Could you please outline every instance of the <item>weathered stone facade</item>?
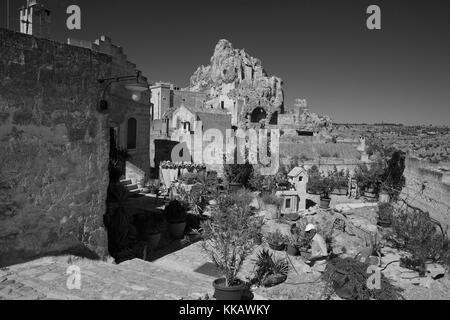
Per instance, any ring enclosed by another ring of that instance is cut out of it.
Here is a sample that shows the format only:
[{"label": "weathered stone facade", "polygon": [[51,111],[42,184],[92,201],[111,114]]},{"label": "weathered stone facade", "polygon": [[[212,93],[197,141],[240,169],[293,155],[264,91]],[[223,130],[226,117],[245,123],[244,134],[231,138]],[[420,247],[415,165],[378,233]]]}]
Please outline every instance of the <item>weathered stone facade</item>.
[{"label": "weathered stone facade", "polygon": [[[116,144],[119,149],[127,149],[131,157],[129,167],[137,166],[143,174],[137,177],[134,171],[129,174],[126,171],[126,178],[131,179],[133,183],[139,183],[142,178],[150,173],[150,111],[151,107],[150,103],[151,95],[150,91],[142,92],[139,101],[132,101],[132,92],[125,87],[130,82],[137,82],[133,80],[125,82],[113,83],[107,96],[110,106],[109,114],[110,126],[116,129]],[[73,39],[68,39],[68,44],[75,46],[86,48],[111,56],[111,73],[112,77],[127,75],[134,75],[137,70],[136,64],[130,62],[122,47],[115,45],[109,37],[102,36],[93,42]],[[132,146],[130,145],[129,130],[130,119],[135,122],[135,134],[136,138]],[[145,82],[147,78],[141,77],[140,82]]]},{"label": "weathered stone facade", "polygon": [[88,250],[91,255],[103,258],[107,255],[107,237],[103,224],[103,219],[108,182],[109,136],[108,115],[97,112],[96,108],[102,89],[97,79],[111,75],[112,57],[89,50],[0,29],[0,246],[0,266],[11,264],[41,255],[64,252],[68,250]]}]

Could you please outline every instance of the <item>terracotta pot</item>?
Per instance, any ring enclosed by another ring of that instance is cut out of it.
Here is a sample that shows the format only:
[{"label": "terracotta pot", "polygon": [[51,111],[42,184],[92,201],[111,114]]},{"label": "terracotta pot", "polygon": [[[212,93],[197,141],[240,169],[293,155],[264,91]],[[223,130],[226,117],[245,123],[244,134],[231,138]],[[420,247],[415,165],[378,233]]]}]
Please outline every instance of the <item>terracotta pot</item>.
[{"label": "terracotta pot", "polygon": [[322,198],[321,196],[320,201],[320,208],[325,209],[329,209],[331,200],[330,198]]},{"label": "terracotta pot", "polygon": [[181,239],[184,237],[184,233],[186,226],[186,222],[180,222],[178,223],[169,223],[169,225],[168,229],[171,236],[175,239]]},{"label": "terracotta pot", "polygon": [[239,280],[239,284],[234,286],[228,287],[224,284],[226,284],[226,280],[223,278],[219,278],[221,279],[217,279],[213,282],[213,286],[215,290],[214,294],[214,298],[218,300],[241,300],[242,298],[243,292],[245,288],[245,285],[243,281]]}]

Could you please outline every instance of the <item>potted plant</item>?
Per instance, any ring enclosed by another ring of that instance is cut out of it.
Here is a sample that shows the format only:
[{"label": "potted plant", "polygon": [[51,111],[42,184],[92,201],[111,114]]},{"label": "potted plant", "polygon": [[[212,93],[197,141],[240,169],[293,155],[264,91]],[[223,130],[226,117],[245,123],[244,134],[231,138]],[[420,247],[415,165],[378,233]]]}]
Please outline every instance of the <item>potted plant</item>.
[{"label": "potted plant", "polygon": [[335,166],[333,171],[331,174],[335,180],[335,183],[334,188],[332,192],[333,194],[343,196],[347,195],[348,190],[349,176],[349,171],[343,171],[345,170],[338,171],[336,166]]},{"label": "potted plant", "polygon": [[381,203],[379,204],[378,215],[378,220],[377,224],[382,227],[386,228],[391,226],[393,218],[393,213],[394,209],[390,203]]},{"label": "potted plant", "polygon": [[277,229],[275,232],[271,232],[267,234],[266,239],[268,244],[271,249],[277,251],[281,251],[285,250],[286,246],[286,244],[288,241],[287,237],[284,235]]},{"label": "potted plant", "polygon": [[285,281],[287,277],[289,271],[289,267],[288,263],[285,259],[275,258],[273,256],[269,251],[264,249],[258,253],[255,263],[255,267],[256,265],[254,276],[250,283],[257,285],[262,285],[265,287],[272,287]]},{"label": "potted plant", "polygon": [[280,207],[282,203],[282,199],[276,196],[275,194],[271,193],[264,193],[262,196],[262,200],[265,206],[265,209],[267,213],[267,218],[270,219],[278,219],[279,217]]},{"label": "potted plant", "polygon": [[330,194],[333,189],[334,189],[335,181],[333,177],[334,176],[323,176],[318,185],[320,192],[320,205],[319,203],[320,208],[325,209],[329,209],[331,200]]},{"label": "potted plant", "polygon": [[186,226],[186,222],[187,212],[185,207],[181,205],[180,201],[173,200],[165,207],[164,212],[166,219],[169,224],[169,232],[173,238],[178,239],[183,238]]},{"label": "potted plant", "polygon": [[216,279],[213,283],[215,291],[214,295],[217,300],[241,300],[245,283],[238,278],[238,274],[246,258],[252,253],[254,246],[254,237],[261,232],[261,224],[257,217],[254,216],[251,209],[248,205],[252,198],[251,194],[245,190],[243,192],[230,194],[222,194],[217,199],[217,203],[213,207],[210,219],[203,222],[202,246],[223,276],[223,278]]},{"label": "potted plant", "polygon": [[319,188],[322,178],[321,173],[316,165],[313,165],[308,171],[308,178],[307,191],[308,193],[317,195],[321,193],[320,192]]},{"label": "potted plant", "polygon": [[234,192],[239,190],[244,187],[248,187],[253,171],[253,166],[247,162],[248,163],[242,164],[224,164],[224,170],[225,176],[229,186],[230,191]]}]

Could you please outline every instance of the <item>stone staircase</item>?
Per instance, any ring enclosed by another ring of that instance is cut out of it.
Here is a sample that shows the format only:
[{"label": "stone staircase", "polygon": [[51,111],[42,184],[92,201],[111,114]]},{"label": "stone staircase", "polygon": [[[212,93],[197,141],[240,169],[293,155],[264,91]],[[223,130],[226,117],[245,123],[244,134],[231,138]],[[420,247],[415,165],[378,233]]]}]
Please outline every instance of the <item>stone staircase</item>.
[{"label": "stone staircase", "polygon": [[131,180],[129,179],[124,179],[120,181],[122,185],[124,185],[127,190],[132,194],[139,194],[140,192],[140,190],[137,184],[133,184]]},{"label": "stone staircase", "polygon": [[[137,259],[125,262],[119,265],[100,261],[95,261],[67,256],[48,257],[0,270],[0,299],[24,299],[28,300],[45,299],[72,300],[110,299],[127,300],[177,300],[182,299],[195,300],[207,294],[211,295],[213,291],[212,284],[214,278],[187,270],[182,270],[165,265],[161,265]],[[81,283],[80,289],[69,289],[67,285],[70,274],[67,273],[70,266],[75,266],[80,269]]]}]

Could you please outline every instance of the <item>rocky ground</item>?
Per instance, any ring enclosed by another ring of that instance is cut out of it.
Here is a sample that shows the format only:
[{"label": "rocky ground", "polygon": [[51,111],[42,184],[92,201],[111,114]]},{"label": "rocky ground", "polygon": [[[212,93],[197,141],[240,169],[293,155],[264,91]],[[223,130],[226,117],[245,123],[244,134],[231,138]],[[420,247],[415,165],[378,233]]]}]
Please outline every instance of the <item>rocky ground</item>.
[{"label": "rocky ground", "polygon": [[[219,276],[216,269],[198,242],[187,246],[176,246],[150,262],[136,259],[118,265],[66,256],[45,258],[6,268],[0,270],[0,299],[160,299],[164,300],[181,299],[199,299],[207,295],[212,296],[212,281]],[[308,212],[307,220],[316,224],[323,230],[330,228],[336,218],[344,220],[346,224],[345,230],[333,230],[333,251],[349,256],[353,256],[367,248],[366,237],[376,235],[380,237],[382,232],[376,227],[376,207],[369,203],[363,204],[359,201],[344,203],[346,198],[333,200],[337,211],[333,210],[327,211],[312,207]],[[416,273],[400,267],[398,260],[407,253],[385,246],[382,250],[381,268],[386,268],[381,272],[396,285],[404,289],[403,296],[407,300],[438,299],[450,299],[450,280],[444,267],[434,264],[428,265],[426,277],[421,277]],[[323,299],[324,284],[320,281],[320,275],[304,263],[303,258],[289,256],[284,252],[273,252],[275,256],[288,259],[290,270],[287,280],[283,283],[272,288],[252,287],[253,299],[290,300],[314,300]],[[242,279],[252,278],[256,254],[268,245],[262,243],[245,262],[240,275]],[[288,235],[292,221],[270,220],[264,227],[264,233],[278,229]],[[80,267],[81,288],[70,290],[67,285],[70,274],[67,273],[70,266]]]}]

